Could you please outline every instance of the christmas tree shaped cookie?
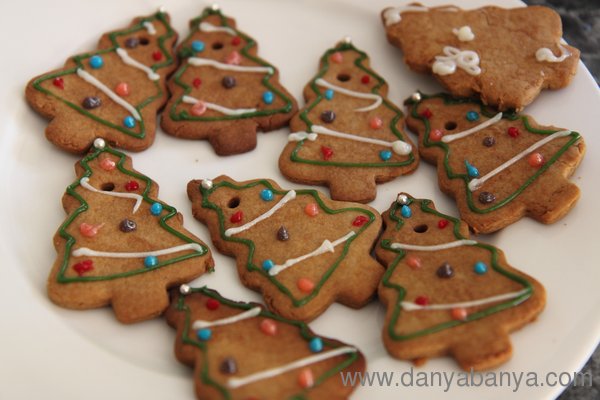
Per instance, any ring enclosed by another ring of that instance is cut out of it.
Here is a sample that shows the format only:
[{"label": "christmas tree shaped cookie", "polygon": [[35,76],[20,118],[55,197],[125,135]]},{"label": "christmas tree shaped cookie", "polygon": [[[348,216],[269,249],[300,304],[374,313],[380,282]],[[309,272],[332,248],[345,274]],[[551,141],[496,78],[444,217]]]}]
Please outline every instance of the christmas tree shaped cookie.
[{"label": "christmas tree shaped cookie", "polygon": [[171,27],[166,13],[160,11],[153,15],[134,19],[128,28],[104,34],[100,39],[97,50],[69,58],[63,68],[42,75],[31,80],[26,89],[26,98],[33,109],[50,120],[45,136],[57,146],[70,152],[84,153],[91,147],[95,138],[102,137],[113,146],[135,151],[144,150],[152,144],[155,136],[157,112],[167,100],[166,77],[176,67],[173,56],[173,49],[177,36]]},{"label": "christmas tree shaped cookie", "polygon": [[389,42],[402,50],[406,64],[417,72],[431,73],[448,91],[457,96],[480,95],[483,103],[495,106],[501,110],[515,109],[520,110],[533,101],[543,89],[559,89],[568,85],[577,71],[580,51],[566,44],[562,38],[562,26],[559,14],[547,7],[535,6],[507,9],[491,6],[470,10],[465,10],[452,6],[428,8],[419,4],[410,4],[405,6],[383,9],[382,17]]},{"label": "christmas tree shaped cookie", "polygon": [[175,352],[181,362],[194,368],[194,381],[197,398],[205,399],[346,399],[354,389],[351,385],[343,386],[340,373],[351,374],[362,373],[365,369],[365,357],[355,348],[339,341],[319,336],[312,332],[305,323],[285,319],[266,310],[258,304],[235,302],[221,297],[217,292],[204,288],[193,288],[183,284],[179,294],[175,296],[166,314],[168,323],[177,329]]},{"label": "christmas tree shaped cookie", "polygon": [[383,336],[385,347],[393,357],[408,360],[418,360],[445,355],[453,356],[464,370],[481,370],[498,366],[511,356],[511,346],[508,334],[534,320],[545,306],[545,289],[532,278],[510,266],[501,250],[469,238],[468,226],[462,221],[437,211],[430,200],[416,199],[401,193],[383,217],[386,228],[376,248],[377,258],[388,267],[379,289],[379,297],[387,308]]},{"label": "christmas tree shaped cookie", "polygon": [[486,107],[476,100],[465,98],[456,98],[443,94],[429,96],[416,92],[407,102],[410,108],[406,126],[419,135],[419,151],[422,158],[428,162],[437,165],[439,186],[442,190],[455,198],[462,219],[466,221],[475,232],[488,233],[501,229],[527,215],[543,223],[553,223],[565,215],[573,206],[579,197],[579,189],[567,179],[574,172],[584,155],[585,147],[583,140],[577,132],[538,124],[530,116],[508,112],[500,112]]},{"label": "christmas tree shaped cookie", "polygon": [[252,289],[261,292],[269,309],[287,318],[305,321],[312,320],[326,310],[335,301],[354,308],[362,307],[373,297],[384,270],[370,255],[370,251],[379,233],[381,221],[378,211],[362,204],[333,201],[314,190],[284,190],[271,180],[255,180],[238,183],[225,175],[212,180],[194,180],[187,185],[194,217],[207,225],[214,244],[222,253],[236,257],[238,273],[243,284]]},{"label": "christmas tree shaped cookie", "polygon": [[357,49],[348,38],[325,52],[321,59],[319,71],[303,90],[307,105],[292,119],[290,126],[293,133],[288,136],[290,141],[284,149],[279,160],[279,168],[285,176],[293,181],[310,184],[324,184],[329,186],[332,198],[338,200],[368,202],[376,198],[376,183],[385,182],[414,171],[418,164],[418,156],[406,134],[401,131],[404,120],[402,112],[386,98],[388,87],[384,79],[370,68],[367,54]]},{"label": "christmas tree shaped cookie", "polygon": [[162,118],[162,127],[167,133],[183,138],[209,140],[218,155],[227,155],[246,152],[256,148],[256,130],[269,131],[286,126],[296,109],[296,102],[280,83],[277,68],[257,56],[257,44],[254,39],[237,29],[235,21],[221,13],[217,6],[205,9],[201,15],[190,22],[191,34],[178,46],[178,53],[183,59],[182,64],[170,80],[169,85],[172,94]]},{"label": "christmas tree shaped cookie", "polygon": [[111,305],[120,322],[130,323],[158,316],[167,308],[169,303],[167,289],[195,279],[214,265],[208,247],[184,228],[182,216],[172,207],[157,199],[158,187],[152,180],[133,169],[131,159],[124,154],[107,147],[102,139],[96,139],[94,149],[76,165],[77,180],[68,187],[63,198],[63,206],[68,216],[54,237],[54,245],[57,251],[57,256],[48,281],[48,294],[52,301],[61,306],[73,309],[88,309]]}]

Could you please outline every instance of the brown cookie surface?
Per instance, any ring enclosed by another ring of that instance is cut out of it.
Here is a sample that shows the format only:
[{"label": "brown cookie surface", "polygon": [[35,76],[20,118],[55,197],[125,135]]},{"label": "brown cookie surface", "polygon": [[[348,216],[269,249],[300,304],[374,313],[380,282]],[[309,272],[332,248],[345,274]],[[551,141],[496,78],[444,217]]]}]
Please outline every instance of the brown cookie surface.
[{"label": "brown cookie surface", "polygon": [[279,74],[276,68],[257,55],[257,44],[254,39],[237,29],[235,21],[221,13],[217,7],[205,8],[201,15],[190,22],[191,33],[178,47],[178,53],[183,59],[182,64],[170,80],[169,87],[172,94],[163,114],[161,125],[167,133],[181,138],[209,140],[218,155],[228,155],[246,152],[255,148],[257,131],[269,131],[284,127],[297,109],[295,100],[279,82]]},{"label": "brown cookie surface", "polygon": [[268,179],[237,182],[224,175],[212,180],[194,180],[187,185],[194,217],[208,226],[214,244],[221,253],[235,257],[239,276],[244,285],[262,294],[269,309],[287,318],[306,321],[310,321],[322,313],[335,301],[357,309],[363,306],[372,298],[384,270],[369,254],[378,234],[381,224],[379,213],[370,207],[356,203],[332,201],[315,190],[283,190],[274,182]]},{"label": "brown cookie surface", "polygon": [[402,50],[406,64],[413,70],[432,74],[448,91],[457,96],[479,95],[484,104],[495,106],[501,110],[514,109],[520,110],[535,99],[542,89],[557,89],[567,86],[576,73],[580,51],[562,41],[562,27],[559,15],[548,7],[536,6],[507,9],[490,6],[472,10],[465,10],[452,6],[429,8],[416,4],[386,9],[381,13],[388,41]]},{"label": "brown cookie surface", "polygon": [[208,271],[214,264],[208,247],[183,227],[183,217],[172,207],[157,199],[158,185],[148,178],[133,169],[131,159],[124,154],[105,146],[103,142],[95,140],[97,147],[76,165],[78,179],[68,187],[63,199],[63,206],[68,216],[55,235],[54,240],[57,256],[48,280],[48,294],[51,300],[60,306],[73,309],[88,309],[111,305],[119,321],[126,323],[136,322],[159,316],[168,306],[168,288],[190,281]]},{"label": "brown cookie surface", "polygon": [[393,357],[409,360],[420,360],[447,355],[452,356],[464,370],[482,370],[496,367],[511,358],[512,348],[508,334],[534,320],[545,306],[545,290],[539,282],[509,265],[502,251],[490,245],[470,239],[468,227],[463,221],[438,212],[430,200],[416,199],[401,193],[389,210],[383,214],[385,230],[375,250],[377,258],[388,267],[379,289],[379,298],[387,306],[383,335],[385,347]]},{"label": "brown cookie surface", "polygon": [[439,188],[455,199],[462,219],[476,232],[485,233],[494,232],[515,222],[525,215],[547,224],[553,223],[565,215],[575,204],[580,194],[578,187],[568,180],[584,157],[585,144],[578,132],[538,124],[531,116],[509,112],[501,112],[484,106],[476,100],[465,98],[455,98],[445,94],[429,95],[419,93],[407,101],[410,109],[407,121],[408,128],[419,135],[419,153],[424,160],[437,166]]},{"label": "brown cookie surface", "polygon": [[50,121],[45,133],[48,140],[62,149],[74,153],[85,153],[92,145],[95,138],[103,138],[112,146],[133,151],[143,151],[154,142],[157,114],[167,101],[166,76],[176,68],[173,50],[177,37],[176,32],[170,27],[168,14],[160,12],[146,17],[138,17],[125,29],[106,33],[100,39],[97,50],[69,58],[63,68],[33,78],[28,84],[26,90],[26,99],[32,108]]}]

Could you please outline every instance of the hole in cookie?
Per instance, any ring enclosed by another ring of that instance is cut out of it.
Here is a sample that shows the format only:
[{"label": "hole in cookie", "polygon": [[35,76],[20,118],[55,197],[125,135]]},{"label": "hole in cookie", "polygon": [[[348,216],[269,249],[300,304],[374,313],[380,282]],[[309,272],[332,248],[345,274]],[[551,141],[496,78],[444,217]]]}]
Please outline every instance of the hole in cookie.
[{"label": "hole in cookie", "polygon": [[150,40],[149,39],[145,37],[141,37],[139,40],[139,44],[145,46],[149,44],[150,42]]},{"label": "hole in cookie", "polygon": [[413,230],[417,233],[425,233],[428,229],[428,225],[424,224],[422,224],[414,227]]},{"label": "hole in cookie", "polygon": [[212,49],[217,50],[219,50],[223,48],[224,47],[223,43],[219,42],[216,42],[212,44]]},{"label": "hole in cookie", "polygon": [[445,127],[446,130],[453,130],[457,128],[457,126],[456,122],[452,121],[448,121],[450,122],[446,122]]},{"label": "hole in cookie", "polygon": [[228,207],[231,208],[235,208],[239,206],[240,202],[240,198],[239,197],[235,197],[231,199],[230,199],[228,203]]},{"label": "hole in cookie", "polygon": [[341,73],[337,75],[337,77],[338,81],[345,82],[349,81],[351,78],[352,77],[348,74],[344,73]]},{"label": "hole in cookie", "polygon": [[115,187],[114,183],[110,182],[106,182],[108,183],[103,183],[101,186],[101,190],[104,191],[112,191],[116,188]]}]

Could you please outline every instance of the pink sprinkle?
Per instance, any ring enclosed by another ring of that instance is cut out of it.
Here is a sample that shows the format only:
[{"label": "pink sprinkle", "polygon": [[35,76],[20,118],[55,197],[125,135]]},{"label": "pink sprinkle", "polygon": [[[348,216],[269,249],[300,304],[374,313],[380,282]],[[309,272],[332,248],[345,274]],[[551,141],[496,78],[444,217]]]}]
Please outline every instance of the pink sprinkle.
[{"label": "pink sprinkle", "polygon": [[108,158],[105,158],[100,161],[100,167],[105,170],[107,171],[111,171],[115,169],[116,163],[112,160]]},{"label": "pink sprinkle", "polygon": [[232,51],[229,55],[226,56],[225,61],[227,64],[234,65],[238,65],[240,64],[242,59],[240,54],[236,51]]},{"label": "pink sprinkle", "polygon": [[332,61],[339,64],[343,62],[343,56],[341,52],[336,52],[331,55],[331,61]]},{"label": "pink sprinkle", "polygon": [[205,102],[199,101],[197,103],[192,106],[191,110],[192,114],[196,116],[200,116],[204,114],[207,109]]}]

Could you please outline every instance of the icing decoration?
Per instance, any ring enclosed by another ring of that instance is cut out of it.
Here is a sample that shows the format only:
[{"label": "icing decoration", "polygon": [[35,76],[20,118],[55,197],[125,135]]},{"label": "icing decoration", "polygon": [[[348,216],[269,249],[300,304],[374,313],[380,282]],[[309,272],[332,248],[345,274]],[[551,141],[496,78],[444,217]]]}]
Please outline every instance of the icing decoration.
[{"label": "icing decoration", "polygon": [[440,141],[444,135],[444,134],[441,130],[437,129],[433,129],[430,134],[430,139],[433,141]]},{"label": "icing decoration", "polygon": [[126,116],[123,121],[123,125],[129,128],[134,128],[136,124],[135,120],[133,117],[129,116]]},{"label": "icing decoration", "polygon": [[85,273],[90,271],[94,269],[93,266],[93,261],[91,260],[84,260],[84,261],[77,263],[72,266],[75,271],[79,276],[83,276]]},{"label": "icing decoration", "polygon": [[90,57],[89,62],[89,66],[93,69],[97,69],[101,68],[104,64],[103,58],[102,57],[98,55],[93,55],[95,56]]},{"label": "icing decoration", "polygon": [[180,285],[179,291],[183,296],[190,294],[192,290],[190,286],[186,284],[181,284],[183,285]]},{"label": "icing decoration", "polygon": [[496,199],[495,195],[494,194],[490,192],[484,191],[485,192],[481,192],[478,198],[479,198],[479,201],[483,204],[488,204],[493,203]]},{"label": "icing decoration", "polygon": [[63,78],[59,77],[57,77],[52,80],[52,84],[56,87],[61,88],[59,89],[64,89],[64,82]]},{"label": "icing decoration", "polygon": [[535,56],[538,62],[552,62],[554,63],[563,61],[572,54],[561,44],[557,44],[561,54],[557,58],[549,48],[541,48],[536,51]]},{"label": "icing decoration", "polygon": [[319,211],[318,206],[314,203],[310,203],[308,204],[307,204],[304,210],[305,214],[312,217],[318,215]]},{"label": "icing decoration", "polygon": [[285,226],[281,226],[278,230],[276,235],[278,240],[281,241],[285,241],[289,240],[289,235],[288,231]]},{"label": "icing decoration", "polygon": [[325,110],[327,111],[323,111],[320,116],[321,120],[326,123],[330,123],[334,121],[336,117],[336,115],[334,111],[330,110]]},{"label": "icing decoration", "polygon": [[159,250],[155,250],[142,252],[112,252],[98,251],[85,247],[81,247],[72,251],[72,256],[77,257],[85,256],[96,257],[119,258],[144,258],[150,256],[156,256],[154,257],[176,253],[181,251],[190,250],[201,251],[203,250],[202,246],[196,243],[187,243],[185,244]]},{"label": "icing decoration", "polygon": [[137,181],[133,180],[129,181],[125,184],[125,189],[128,191],[135,191],[139,189],[139,184]]},{"label": "icing decoration", "polygon": [[479,170],[467,161],[465,159],[465,164],[468,176],[474,178],[479,176]]},{"label": "icing decoration", "polygon": [[519,291],[507,293],[471,301],[443,304],[431,304],[423,306],[417,305],[411,302],[401,302],[401,306],[405,311],[428,310],[446,310],[456,308],[465,308],[474,307],[517,298],[529,293],[529,289],[524,289]]},{"label": "icing decoration", "polygon": [[[160,75],[155,72],[149,67],[143,64],[129,56],[128,52],[122,48],[118,48],[115,50],[124,63],[128,65],[138,69],[144,72],[150,80],[160,80]],[[162,59],[162,53],[158,53],[161,55]]]},{"label": "icing decoration", "polygon": [[517,138],[520,134],[520,132],[518,128],[516,127],[509,127],[507,130],[508,135],[513,138]]},{"label": "icing decoration", "polygon": [[197,40],[195,40],[191,42],[191,47],[194,52],[200,52],[204,51],[205,47],[205,43],[203,41]]},{"label": "icing decoration", "polygon": [[406,259],[406,262],[409,267],[414,270],[422,268],[421,267],[421,261],[419,257],[412,255],[408,255]]},{"label": "icing decoration", "polygon": [[352,225],[358,227],[362,226],[363,225],[367,222],[368,222],[368,218],[367,217],[363,215],[359,215],[353,220]]},{"label": "icing decoration", "polygon": [[241,210],[236,212],[230,217],[230,222],[234,223],[238,223],[242,221],[243,217],[243,213]]},{"label": "icing decoration", "polygon": [[106,147],[106,143],[104,139],[100,138],[96,138],[93,143],[93,146],[97,149],[101,150],[105,148]]},{"label": "icing decoration", "polygon": [[384,161],[390,160],[392,156],[392,152],[389,150],[381,150],[379,154],[380,158]]},{"label": "icing decoration", "polygon": [[412,216],[412,212],[409,206],[407,205],[402,205],[401,210],[401,215],[405,218],[409,218]]},{"label": "icing decoration", "polygon": [[216,26],[208,22],[201,22],[198,27],[199,30],[205,32],[224,32],[229,34],[230,35],[235,36],[236,32],[232,29],[228,27],[220,26]]},{"label": "icing decoration", "polygon": [[102,103],[100,98],[93,96],[84,98],[82,105],[85,109],[93,109],[101,106]]},{"label": "icing decoration", "polygon": [[393,249],[403,250],[426,251],[435,251],[448,249],[457,247],[465,245],[474,245],[478,243],[474,240],[464,239],[454,241],[435,245],[414,245],[402,243],[393,243],[389,246]]},{"label": "icing decoration", "polygon": [[338,64],[343,62],[343,56],[341,52],[336,52],[331,55],[331,61],[335,62],[333,63],[338,63]]},{"label": "icing decoration", "polygon": [[206,341],[210,339],[212,336],[212,331],[209,329],[201,329],[197,331],[197,338],[202,341]]},{"label": "icing decoration", "polygon": [[274,377],[296,369],[300,368],[341,355],[358,352],[356,348],[349,346],[343,346],[334,349],[309,356],[275,368],[268,369],[238,378],[232,378],[227,382],[227,386],[233,389],[258,381]]},{"label": "icing decoration", "polygon": [[236,315],[215,320],[209,321],[201,320],[197,320],[193,322],[192,329],[199,330],[211,327],[226,325],[235,323],[251,318],[255,317],[261,313],[261,307],[257,306]]},{"label": "icing decoration", "polygon": [[157,31],[156,31],[155,27],[152,22],[148,21],[144,21],[142,24],[147,31],[149,35],[155,35]]},{"label": "icing decoration", "polygon": [[448,263],[447,262],[443,264],[437,269],[436,274],[439,278],[446,278],[444,279],[451,278],[454,274],[454,270],[452,266]]},{"label": "icing decoration", "polygon": [[314,384],[314,376],[311,369],[309,368],[305,368],[300,371],[300,372],[298,376],[298,382],[299,386],[305,389],[312,387]]},{"label": "icing decoration", "polygon": [[533,167],[537,168],[541,167],[544,163],[544,156],[540,153],[536,152],[529,154],[528,160],[528,164]]},{"label": "icing decoration", "polygon": [[218,300],[211,298],[209,298],[206,303],[206,308],[212,311],[213,311],[219,308],[220,306],[220,304]]},{"label": "icing decoration", "polygon": [[466,309],[464,308],[453,308],[451,311],[451,315],[453,319],[463,321],[467,319],[468,313]]},{"label": "icing decoration", "polygon": [[274,94],[270,91],[265,91],[262,95],[262,99],[265,104],[272,104],[274,100]]},{"label": "icing decoration", "polygon": [[193,82],[192,80],[192,84],[195,88],[199,88],[202,83],[202,80],[199,78],[194,78]]},{"label": "icing decoration", "polygon": [[325,98],[328,100],[332,100],[334,96],[334,91],[331,89],[327,89],[324,94]]},{"label": "icing decoration", "polygon": [[429,304],[429,299],[425,296],[417,296],[415,299],[414,303],[418,305],[424,306],[425,305]]},{"label": "icing decoration", "polygon": [[452,29],[452,33],[457,36],[458,40],[462,42],[472,41],[475,37],[475,36],[470,26],[463,26],[459,28],[454,28]]},{"label": "icing decoration", "polygon": [[474,191],[481,187],[485,181],[496,175],[528,154],[541,147],[547,143],[557,138],[564,137],[569,135],[573,132],[569,130],[564,130],[562,131],[558,131],[552,134],[545,137],[527,148],[499,166],[482,177],[477,179],[473,179],[468,186],[469,190]]},{"label": "icing decoration", "polygon": [[227,229],[223,234],[228,237],[236,234],[246,230],[250,228],[259,222],[266,219],[270,217],[277,211],[281,208],[288,202],[296,198],[296,193],[294,190],[290,190],[270,209],[253,220],[239,227],[235,227]]},{"label": "icing decoration", "polygon": [[150,210],[151,214],[155,216],[156,216],[160,215],[163,209],[163,208],[162,204],[158,202],[155,202],[151,205]]},{"label": "icing decoration", "polygon": [[82,177],[79,182],[79,183],[83,188],[93,192],[110,196],[135,199],[136,200],[135,204],[133,208],[133,214],[137,211],[143,199],[140,195],[133,193],[126,193],[109,191],[99,190],[92,186],[89,182],[89,177]]},{"label": "icing decoration", "polygon": [[482,144],[487,147],[491,147],[495,145],[495,138],[491,136],[487,136],[483,139]]},{"label": "icing decoration", "polygon": [[471,122],[476,121],[479,119],[479,114],[475,111],[468,111],[466,114],[466,119]]},{"label": "icing decoration", "polygon": [[270,336],[274,336],[277,332],[277,325],[274,320],[270,319],[263,319],[260,323],[260,330],[266,335]]},{"label": "icing decoration", "polygon": [[219,368],[220,372],[224,374],[233,374],[237,372],[237,364],[235,360],[231,357],[228,357],[224,359]]},{"label": "icing decoration", "polygon": [[458,66],[470,75],[478,75],[482,72],[479,66],[479,57],[476,52],[469,50],[461,50],[451,46],[445,46],[443,49],[443,56],[436,56],[432,68],[433,73],[440,75],[446,75],[453,74]]},{"label": "icing decoration", "polygon": [[274,196],[273,192],[271,190],[267,189],[263,189],[262,191],[261,189],[260,195],[261,199],[265,201],[269,201],[273,200]]},{"label": "icing decoration", "polygon": [[128,219],[124,219],[119,223],[119,228],[122,232],[127,233],[134,231],[137,229],[137,225],[135,221]]},{"label": "icing decoration", "polygon": [[207,179],[203,179],[201,183],[202,188],[209,190],[212,189],[213,185],[213,182],[211,180]]},{"label": "icing decoration", "polygon": [[396,202],[401,205],[408,205],[409,203],[409,199],[407,195],[403,193],[401,193],[397,195]]},{"label": "icing decoration", "polygon": [[135,37],[131,37],[131,38],[126,39],[125,44],[126,47],[131,49],[136,48],[139,44],[139,39]]},{"label": "icing decoration", "polygon": [[440,219],[438,222],[438,227],[439,229],[443,229],[447,227],[449,225],[449,221],[446,219]]},{"label": "icing decoration", "polygon": [[332,242],[326,239],[322,243],[318,248],[309,253],[300,256],[296,258],[286,260],[283,264],[274,266],[268,271],[269,275],[273,276],[278,274],[284,270],[292,266],[309,258],[313,257],[330,252],[334,252],[336,246],[344,243],[356,234],[354,231],[350,231],[345,235],[338,239]]},{"label": "icing decoration", "polygon": [[231,43],[232,45],[236,46],[240,44],[241,42],[241,38],[238,36],[234,36],[236,37],[232,38]]},{"label": "icing decoration", "polygon": [[234,50],[226,56],[225,60],[226,64],[237,65],[239,65],[240,64],[242,60],[241,56],[238,52]]},{"label": "icing decoration", "polygon": [[308,293],[312,292],[315,286],[314,282],[308,278],[299,278],[297,282],[297,286],[299,290],[305,293]]},{"label": "icing decoration", "polygon": [[[384,12],[383,16],[385,21],[385,25],[388,26],[397,23],[401,21],[401,13],[406,12],[428,12],[430,9],[424,6],[416,5],[409,5],[392,8],[387,8]],[[436,7],[435,10],[440,11],[454,12],[460,10],[454,6],[443,6],[441,7]]]},{"label": "icing decoration", "polygon": [[359,92],[347,89],[333,84],[319,77],[315,82],[319,86],[321,86],[334,91],[353,97],[362,99],[375,100],[372,104],[368,106],[355,109],[354,111],[360,112],[364,112],[373,110],[377,108],[381,105],[383,100],[381,96],[376,94]]},{"label": "icing decoration", "polygon": [[79,228],[80,232],[83,236],[91,238],[92,237],[96,236],[100,228],[101,229],[104,225],[104,223],[96,225],[89,224],[84,222],[85,223],[81,223]]},{"label": "icing decoration", "polygon": [[444,143],[449,143],[455,140],[468,136],[472,134],[480,131],[498,122],[502,119],[503,113],[499,111],[495,116],[469,129],[453,134],[448,135],[444,135],[441,139]]},{"label": "icing decoration", "polygon": [[268,259],[263,261],[262,266],[265,271],[269,271],[275,264],[274,263],[271,259]]},{"label": "icing decoration", "polygon": [[115,88],[115,93],[122,97],[129,95],[130,93],[129,85],[128,84],[124,82],[120,82]]},{"label": "icing decoration", "polygon": [[330,147],[325,146],[321,146],[321,150],[322,156],[324,160],[329,160],[333,156],[334,152]]},{"label": "icing decoration", "polygon": [[201,104],[204,109],[210,109],[221,113],[227,115],[241,115],[254,112],[257,110],[254,108],[241,108],[233,109],[229,108],[213,103],[201,101],[193,97],[186,95],[184,95],[182,99],[184,103],[196,105],[197,104]]},{"label": "icing decoration", "polygon": [[144,262],[144,266],[148,268],[151,268],[156,266],[157,265],[158,265],[158,258],[152,255],[148,255],[150,256],[145,257]]},{"label": "icing decoration", "polygon": [[363,75],[361,78],[361,83],[365,84],[369,84],[370,82],[370,77],[367,75]]},{"label": "icing decoration", "polygon": [[314,338],[309,341],[309,347],[312,352],[317,353],[322,351],[323,349],[323,342],[321,338],[317,337]]},{"label": "icing decoration", "polygon": [[269,66],[270,67],[260,66],[250,66],[234,65],[220,62],[210,59],[195,57],[188,57],[188,63],[194,66],[210,66],[222,70],[226,71],[245,72],[250,72],[272,74],[274,73],[274,68]]},{"label": "icing decoration", "polygon": [[236,86],[236,81],[235,77],[229,75],[222,78],[222,86],[227,89],[228,89],[232,88]]},{"label": "icing decoration", "polygon": [[108,158],[105,158],[100,161],[100,166],[103,170],[110,171],[114,170],[116,165],[116,163],[112,160]]},{"label": "icing decoration", "polygon": [[383,124],[383,120],[381,118],[377,117],[374,117],[369,120],[369,126],[373,129],[378,129],[382,128]]},{"label": "icing decoration", "polygon": [[486,273],[488,269],[487,265],[482,261],[477,261],[474,266],[474,272],[479,275],[482,275]]},{"label": "icing decoration", "polygon": [[152,58],[154,61],[158,61],[162,60],[163,55],[161,51],[157,50],[152,53]]},{"label": "icing decoration", "polygon": [[207,109],[207,105],[205,102],[201,101],[197,101],[196,103],[192,105],[191,109],[191,113],[196,116],[200,116],[204,114],[205,113]]}]

